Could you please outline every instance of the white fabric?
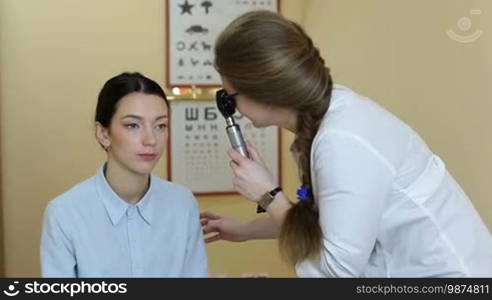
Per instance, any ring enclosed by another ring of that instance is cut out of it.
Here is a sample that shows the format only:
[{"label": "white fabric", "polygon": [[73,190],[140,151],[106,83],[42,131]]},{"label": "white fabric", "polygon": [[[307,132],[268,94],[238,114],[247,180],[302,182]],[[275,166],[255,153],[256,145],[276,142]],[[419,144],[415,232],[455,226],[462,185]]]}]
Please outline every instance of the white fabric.
[{"label": "white fabric", "polygon": [[492,239],[490,233],[466,195],[450,175],[441,159],[432,153],[418,135],[404,123],[372,101],[359,95],[345,87],[336,85],[332,94],[331,105],[313,142],[311,157],[311,167],[314,195],[319,206],[320,222],[323,234],[322,250],[319,261],[305,261],[296,265],[296,273],[302,277],[492,277]]}]

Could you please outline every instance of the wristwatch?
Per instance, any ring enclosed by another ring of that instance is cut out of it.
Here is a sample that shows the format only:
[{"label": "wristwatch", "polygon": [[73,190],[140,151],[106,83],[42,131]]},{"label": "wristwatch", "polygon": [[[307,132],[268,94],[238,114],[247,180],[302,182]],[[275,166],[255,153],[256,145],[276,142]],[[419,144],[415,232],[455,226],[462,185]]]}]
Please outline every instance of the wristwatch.
[{"label": "wristwatch", "polygon": [[275,198],[276,194],[283,190],[279,187],[276,187],[270,191],[266,192],[258,202],[257,211],[257,213],[261,213],[266,212],[267,207],[268,207]]}]

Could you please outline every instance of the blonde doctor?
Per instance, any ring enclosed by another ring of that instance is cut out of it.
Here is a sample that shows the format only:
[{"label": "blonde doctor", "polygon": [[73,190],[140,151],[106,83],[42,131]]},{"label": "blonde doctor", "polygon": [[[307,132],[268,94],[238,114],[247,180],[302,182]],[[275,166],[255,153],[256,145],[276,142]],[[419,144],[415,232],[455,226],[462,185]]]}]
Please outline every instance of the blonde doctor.
[{"label": "blonde doctor", "polygon": [[280,254],[294,266],[298,276],[316,277],[492,277],[492,241],[490,233],[466,195],[447,170],[443,161],[431,151],[419,135],[406,124],[371,100],[346,87],[333,83],[329,70],[313,43],[300,26],[274,13],[263,11],[245,13],[232,22],[220,35],[215,46],[215,66],[222,77],[224,89],[236,102],[238,110],[252,121],[255,127],[278,126],[296,134],[292,149],[297,159],[301,183],[297,201],[291,201],[276,185],[267,167],[254,147],[249,145],[250,159],[243,157],[233,150],[229,150],[234,185],[237,191],[250,201],[264,208],[266,216],[244,222],[210,212],[203,212],[200,217],[207,243],[219,240],[237,241],[278,237]]}]

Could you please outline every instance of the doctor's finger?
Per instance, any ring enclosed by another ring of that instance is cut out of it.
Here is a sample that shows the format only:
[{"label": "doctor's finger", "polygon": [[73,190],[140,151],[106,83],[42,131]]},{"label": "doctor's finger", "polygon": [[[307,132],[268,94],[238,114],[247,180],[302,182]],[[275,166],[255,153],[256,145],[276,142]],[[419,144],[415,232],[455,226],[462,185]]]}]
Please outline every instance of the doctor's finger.
[{"label": "doctor's finger", "polygon": [[231,159],[236,163],[239,165],[241,165],[249,161],[250,160],[246,157],[242,156],[239,152],[232,148],[231,147],[228,151],[228,154]]},{"label": "doctor's finger", "polygon": [[265,164],[263,159],[255,147],[248,141],[246,143],[250,157],[255,161],[263,165]]},{"label": "doctor's finger", "polygon": [[209,243],[214,242],[220,240],[221,240],[221,238],[220,234],[215,234],[217,235],[214,235],[210,237],[205,238],[205,243]]},{"label": "doctor's finger", "polygon": [[221,216],[215,213],[209,211],[205,211],[200,213],[200,219],[220,219],[221,217]]}]

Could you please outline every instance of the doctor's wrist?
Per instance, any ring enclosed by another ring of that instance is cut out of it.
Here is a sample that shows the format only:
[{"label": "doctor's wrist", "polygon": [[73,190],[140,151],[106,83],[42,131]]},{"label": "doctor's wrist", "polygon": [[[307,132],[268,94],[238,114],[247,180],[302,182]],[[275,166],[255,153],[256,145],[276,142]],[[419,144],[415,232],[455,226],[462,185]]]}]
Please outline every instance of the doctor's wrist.
[{"label": "doctor's wrist", "polygon": [[278,187],[278,185],[269,183],[267,184],[261,186],[263,187],[258,188],[258,194],[253,201],[257,203],[258,203],[263,199],[265,195]]},{"label": "doctor's wrist", "polygon": [[278,186],[274,187],[275,188],[270,189],[263,194],[257,203],[258,205],[257,209],[257,213],[267,212],[266,211],[270,204],[276,199],[278,194],[282,191],[282,188]]},{"label": "doctor's wrist", "polygon": [[275,200],[271,202],[266,211],[275,222],[278,226],[282,226],[283,223],[286,215],[288,211],[292,208],[293,204],[287,197],[283,192],[279,192],[276,196]]}]

